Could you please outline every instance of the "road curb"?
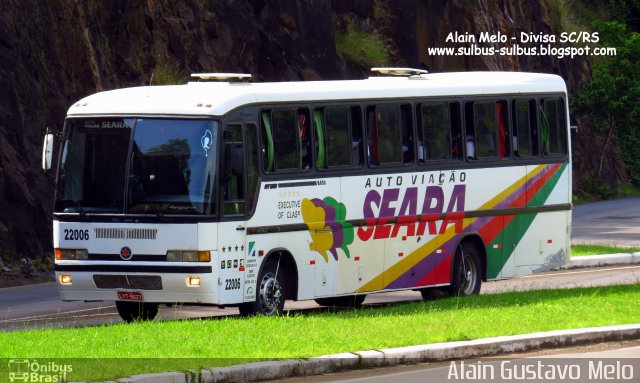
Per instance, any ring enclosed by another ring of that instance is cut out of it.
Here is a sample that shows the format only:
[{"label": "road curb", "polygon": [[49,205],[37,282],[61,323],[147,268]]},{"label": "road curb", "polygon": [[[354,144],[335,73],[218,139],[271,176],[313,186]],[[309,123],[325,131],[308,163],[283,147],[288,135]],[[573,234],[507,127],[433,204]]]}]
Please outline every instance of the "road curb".
[{"label": "road curb", "polygon": [[120,383],[232,383],[276,379],[298,376],[306,376],[359,368],[391,366],[400,364],[441,361],[464,358],[488,356],[550,348],[555,348],[631,339],[640,339],[640,324],[612,326],[552,331],[510,336],[504,336],[467,341],[441,343],[376,350],[368,350],[351,353],[326,355],[308,359],[293,359],[259,362],[195,371],[137,375],[116,380]]},{"label": "road curb", "polygon": [[570,262],[560,268],[562,269],[570,269],[590,267],[607,266],[627,264],[635,264],[640,263],[640,253],[620,253],[616,254],[609,254],[585,256],[572,257]]}]

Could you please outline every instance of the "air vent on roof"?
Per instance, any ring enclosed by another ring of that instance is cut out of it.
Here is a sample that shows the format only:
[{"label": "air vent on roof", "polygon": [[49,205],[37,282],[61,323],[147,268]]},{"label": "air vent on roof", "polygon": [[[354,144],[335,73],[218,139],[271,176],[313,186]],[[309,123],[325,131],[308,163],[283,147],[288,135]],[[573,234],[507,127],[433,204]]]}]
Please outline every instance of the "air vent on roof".
[{"label": "air vent on roof", "polygon": [[427,74],[428,72],[427,70],[410,68],[383,67],[382,67],[375,67],[370,69],[372,72],[377,73],[384,75],[400,76],[407,77],[415,76],[419,76],[423,74]]},{"label": "air vent on roof", "polygon": [[241,73],[192,73],[191,77],[206,81],[222,81],[235,82],[247,80],[253,76],[251,74]]}]

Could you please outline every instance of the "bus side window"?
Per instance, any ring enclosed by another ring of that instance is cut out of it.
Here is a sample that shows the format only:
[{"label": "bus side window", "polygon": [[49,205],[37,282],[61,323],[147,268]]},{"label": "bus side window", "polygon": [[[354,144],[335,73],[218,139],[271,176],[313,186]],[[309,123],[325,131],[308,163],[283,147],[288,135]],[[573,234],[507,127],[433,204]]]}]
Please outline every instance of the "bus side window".
[{"label": "bus side window", "polygon": [[369,165],[377,166],[379,165],[378,144],[378,132],[376,119],[375,112],[375,107],[371,106],[366,108],[367,122],[367,153],[368,161]]},{"label": "bus side window", "polygon": [[473,105],[473,122],[475,130],[475,140],[477,156],[481,158],[490,158],[495,157],[502,158],[506,158],[509,153],[507,143],[507,130],[508,122],[506,112],[506,101],[498,101],[496,102],[475,102]]},{"label": "bus side window", "polygon": [[475,134],[474,123],[474,115],[473,111],[474,103],[472,102],[467,102],[465,105],[465,145],[466,155],[467,159],[477,159],[476,154]]},{"label": "bus side window", "polygon": [[371,165],[406,163],[412,161],[412,130],[410,112],[410,106],[386,105],[380,105],[367,108],[368,128],[369,160]]},{"label": "bus side window", "polygon": [[269,172],[281,170],[303,169],[307,169],[311,167],[310,132],[311,126],[308,109],[278,109],[270,112],[262,112],[263,125],[265,132],[263,143],[263,149],[265,160],[265,170]]},{"label": "bus side window", "polygon": [[247,205],[249,209],[253,208],[255,199],[258,192],[259,171],[258,156],[258,127],[254,124],[246,124],[245,129],[247,160],[246,172],[247,174],[247,188],[246,195]]},{"label": "bus side window", "polygon": [[495,104],[492,102],[484,102],[482,103],[474,103],[474,125],[476,134],[477,156],[481,158],[493,157],[497,156],[496,145],[497,128],[495,110]]},{"label": "bus side window", "polygon": [[223,216],[232,216],[243,215],[245,211],[245,195],[243,150],[242,125],[226,125],[223,135],[223,153],[222,170]]},{"label": "bus side window", "polygon": [[452,159],[451,134],[451,120],[449,103],[442,103],[440,104],[423,104],[418,107],[420,112],[418,116],[420,121],[419,132],[418,159],[421,164],[427,161]]},{"label": "bus side window", "polygon": [[325,137],[326,126],[324,120],[324,109],[318,109],[313,112],[313,118],[315,130],[315,142],[316,164],[316,169],[327,169],[326,149],[327,150],[326,146]]},{"label": "bus side window", "polygon": [[263,137],[261,151],[262,149],[263,163],[265,172],[270,172],[274,171],[274,151],[275,153],[273,138],[271,123],[271,116],[269,111],[261,112],[261,116],[263,131]]},{"label": "bus side window", "polygon": [[351,146],[350,117],[350,111],[348,107],[325,108],[324,118],[326,129],[326,149],[327,163],[329,167],[351,165],[352,161],[351,157],[352,153]]},{"label": "bus side window", "polygon": [[363,164],[364,143],[363,140],[363,128],[361,108],[357,106],[353,106],[350,108],[351,118],[351,157],[353,166],[359,166]]},{"label": "bus side window", "polygon": [[494,104],[496,105],[497,129],[497,146],[498,144],[497,153],[499,158],[508,158],[510,154],[509,148],[508,131],[509,122],[507,102],[505,101],[498,101]]},{"label": "bus side window", "polygon": [[449,105],[450,112],[449,113],[451,121],[451,159],[456,160],[462,159],[462,142],[461,123],[460,104],[457,102],[450,102]]},{"label": "bus side window", "polygon": [[566,121],[564,103],[561,98],[541,99],[540,116],[540,120],[542,144],[543,155],[566,154]]},{"label": "bus side window", "polygon": [[298,164],[298,169],[309,169],[311,166],[311,145],[310,141],[311,133],[311,123],[308,110],[302,108],[297,110],[297,125],[298,147],[300,151],[299,156],[300,160]]},{"label": "bus side window", "polygon": [[536,149],[534,145],[535,111],[535,100],[515,100],[513,103],[513,108],[514,122],[512,146],[516,157],[527,157],[537,155]]},{"label": "bus side window", "polygon": [[413,135],[412,112],[412,106],[408,104],[404,104],[400,106],[401,116],[402,145],[402,151],[403,155],[402,160],[403,163],[412,163],[414,158],[414,144]]}]

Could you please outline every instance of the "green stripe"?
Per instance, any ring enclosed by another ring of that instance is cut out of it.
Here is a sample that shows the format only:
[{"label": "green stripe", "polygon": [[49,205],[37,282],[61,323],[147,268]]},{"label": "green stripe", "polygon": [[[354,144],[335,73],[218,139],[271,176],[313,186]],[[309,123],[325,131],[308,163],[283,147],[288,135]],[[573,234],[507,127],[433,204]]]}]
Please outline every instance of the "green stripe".
[{"label": "green stripe", "polygon": [[[497,278],[500,272],[508,260],[513,254],[515,249],[526,233],[536,217],[539,213],[519,214],[507,225],[503,229],[487,247],[487,279],[493,279]],[[563,164],[548,181],[528,203],[527,206],[542,206],[555,188],[559,180],[567,167],[567,164]],[[501,243],[504,249],[494,249],[493,245]],[[508,256],[503,257],[501,252],[508,252]]]}]

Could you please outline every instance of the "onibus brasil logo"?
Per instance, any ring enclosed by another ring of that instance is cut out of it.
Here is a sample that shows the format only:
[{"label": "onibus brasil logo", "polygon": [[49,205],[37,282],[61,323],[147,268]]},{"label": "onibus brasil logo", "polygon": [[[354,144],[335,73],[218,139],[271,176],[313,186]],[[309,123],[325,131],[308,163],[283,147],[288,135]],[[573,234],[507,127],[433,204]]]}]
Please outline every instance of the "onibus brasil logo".
[{"label": "onibus brasil logo", "polygon": [[9,383],[16,383],[20,382],[29,383],[55,383],[68,381],[67,374],[73,372],[73,366],[66,364],[59,364],[51,361],[44,363],[38,362],[37,360],[21,359],[10,359],[8,363]]},{"label": "onibus brasil logo", "polygon": [[353,225],[346,222],[346,208],[344,204],[339,202],[330,196],[323,199],[303,199],[301,206],[303,219],[308,228],[312,241],[309,245],[310,250],[314,250],[320,253],[326,262],[328,262],[328,257],[327,252],[331,253],[336,261],[338,260],[338,248],[342,249],[348,259],[351,256],[348,247],[354,240],[354,232]]}]

